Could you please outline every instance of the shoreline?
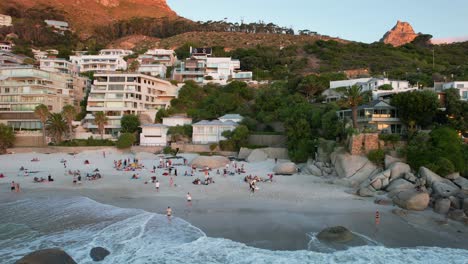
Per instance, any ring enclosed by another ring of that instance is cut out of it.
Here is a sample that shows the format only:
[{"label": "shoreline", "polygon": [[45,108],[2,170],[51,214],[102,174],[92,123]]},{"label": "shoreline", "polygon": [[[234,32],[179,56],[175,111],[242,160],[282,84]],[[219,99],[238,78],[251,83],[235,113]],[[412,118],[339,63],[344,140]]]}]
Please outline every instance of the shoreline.
[{"label": "shoreline", "polygon": [[[214,176],[216,183],[208,186],[198,186],[190,183],[196,177],[173,177],[178,187],[170,188],[167,183],[169,177],[158,176],[162,186],[161,191],[156,193],[152,184],[143,184],[152,174],[146,170],[140,171],[142,180],[130,180],[130,175],[134,172],[117,172],[112,167],[112,160],[134,156],[130,154],[110,153],[103,163],[98,164],[104,178],[100,180],[89,182],[85,181],[82,186],[72,186],[71,177],[63,174],[65,168],[59,163],[60,157],[68,160],[70,169],[84,168],[91,171],[95,166],[84,167],[81,162],[85,159],[100,161],[99,152],[87,152],[79,155],[74,159],[66,153],[49,155],[33,153],[0,156],[0,164],[7,174],[7,178],[0,179],[0,197],[2,201],[21,198],[26,198],[84,196],[101,203],[124,208],[134,208],[164,215],[166,206],[171,206],[175,216],[183,219],[202,230],[208,237],[228,239],[258,248],[277,250],[305,250],[310,239],[307,234],[316,233],[327,227],[342,225],[353,231],[376,241],[386,247],[394,248],[409,247],[444,247],[468,249],[468,245],[465,240],[468,228],[460,223],[448,220],[448,224],[439,224],[445,219],[430,210],[419,212],[409,211],[406,216],[395,215],[392,211],[396,206],[374,204],[374,198],[364,198],[349,194],[349,188],[327,183],[327,179],[309,175],[275,176],[273,183],[260,183],[260,190],[253,195],[249,194],[247,184],[242,181],[243,175],[223,177],[218,175]],[[56,180],[51,183],[32,183],[32,176],[9,176],[23,163],[33,169],[48,170]],[[244,163],[248,172],[262,176],[270,172],[275,162],[270,160],[262,163]],[[12,180],[19,180],[24,193],[14,194],[10,193],[8,183]],[[156,156],[148,153],[137,153],[146,167],[150,167],[150,162],[154,162]],[[376,231],[373,216],[378,209],[382,220]],[[193,195],[192,207],[188,207],[185,198],[187,191]],[[28,162],[36,155],[46,162],[42,164]],[[5,158],[13,158],[19,163],[13,164]],[[182,154],[192,159],[194,154]]]}]

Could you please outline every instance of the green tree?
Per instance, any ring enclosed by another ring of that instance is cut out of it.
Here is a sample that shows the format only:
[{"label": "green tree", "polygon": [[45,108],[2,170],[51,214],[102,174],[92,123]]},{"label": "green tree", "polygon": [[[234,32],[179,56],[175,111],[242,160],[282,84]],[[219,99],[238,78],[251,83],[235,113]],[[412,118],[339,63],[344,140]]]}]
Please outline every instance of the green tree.
[{"label": "green tree", "polygon": [[65,105],[62,110],[62,114],[66,121],[68,126],[68,131],[70,139],[72,138],[73,130],[72,123],[77,114],[76,111],[75,107],[71,105]]},{"label": "green tree", "polygon": [[454,88],[445,90],[446,97],[445,98],[445,108],[446,106],[445,117],[446,117],[445,122],[453,128],[463,133],[468,131],[468,102],[460,100],[460,94],[458,89],[452,89]]},{"label": "green tree", "polygon": [[46,122],[46,128],[49,133],[53,138],[56,144],[61,142],[63,134],[65,134],[67,130],[67,124],[64,118],[61,113],[53,113],[51,114],[50,114],[48,119]]},{"label": "green tree", "polygon": [[468,161],[464,160],[463,147],[460,136],[458,134],[453,128],[445,127],[440,127],[431,131],[430,135],[432,139],[432,143],[434,147],[434,152],[431,154],[436,157],[442,157],[447,159],[451,161],[457,171],[462,172],[464,171],[467,162]]},{"label": "green tree", "polygon": [[0,153],[2,154],[6,153],[7,148],[13,146],[13,144],[15,140],[15,135],[13,130],[14,129],[4,124],[0,123]]},{"label": "green tree", "polygon": [[352,112],[352,116],[353,126],[355,129],[358,127],[357,120],[358,106],[362,103],[363,99],[362,94],[362,87],[355,85],[352,86],[347,88],[344,93],[344,97],[346,98],[347,105],[351,108]]},{"label": "green tree", "polygon": [[313,96],[321,93],[326,90],[329,86],[329,79],[320,76],[314,75],[309,75],[303,79],[302,80],[299,85],[298,88],[306,97],[308,99]]},{"label": "green tree", "polygon": [[126,133],[133,133],[137,132],[140,125],[140,121],[137,115],[129,114],[128,115],[124,115],[121,119],[121,132]]},{"label": "green tree", "polygon": [[132,146],[135,143],[136,139],[135,135],[132,133],[124,133],[120,135],[116,143],[117,148],[122,149],[128,148]]},{"label": "green tree", "polygon": [[41,105],[36,106],[34,112],[35,114],[39,119],[41,123],[42,129],[43,140],[43,144],[46,145],[46,127],[45,125],[50,113],[47,106],[43,104],[39,104]]},{"label": "green tree", "polygon": [[161,108],[161,110],[160,108],[156,114],[155,119],[155,123],[162,123],[163,121],[162,119],[169,116],[169,111],[163,108]]},{"label": "green tree", "polygon": [[378,90],[393,90],[393,87],[389,84],[384,84],[380,86],[379,85]]},{"label": "green tree", "polygon": [[94,120],[95,125],[98,127],[98,132],[100,133],[101,137],[102,140],[104,136],[105,125],[107,125],[108,121],[108,119],[104,112],[100,111],[94,114],[95,119]]},{"label": "green tree", "polygon": [[428,91],[414,91],[416,92],[398,93],[392,97],[391,104],[397,108],[400,119],[401,118],[402,122],[409,126],[413,123],[418,126],[425,127],[431,124],[436,114],[439,104],[437,96],[434,92]]},{"label": "green tree", "polygon": [[224,131],[221,135],[227,139],[226,141],[233,145],[235,149],[235,150],[239,150],[242,147],[246,146],[248,142],[249,131],[247,127],[244,125],[238,125],[234,130],[230,131]]}]

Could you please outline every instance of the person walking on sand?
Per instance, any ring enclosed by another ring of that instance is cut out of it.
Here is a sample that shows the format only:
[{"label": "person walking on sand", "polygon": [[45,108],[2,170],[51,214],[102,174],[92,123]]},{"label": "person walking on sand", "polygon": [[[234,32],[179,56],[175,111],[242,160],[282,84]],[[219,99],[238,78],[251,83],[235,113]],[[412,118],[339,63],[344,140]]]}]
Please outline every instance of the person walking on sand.
[{"label": "person walking on sand", "polygon": [[173,187],[174,182],[172,177],[170,177],[170,187]]},{"label": "person walking on sand", "polygon": [[192,201],[192,197],[190,193],[188,192],[186,196],[187,198],[187,202],[191,203]]},{"label": "person walking on sand", "polygon": [[18,183],[16,183],[15,190],[17,193],[20,192],[20,184]]},{"label": "person walking on sand", "polygon": [[174,175],[177,176],[177,169],[174,170]]},{"label": "person walking on sand", "polygon": [[16,184],[13,180],[11,183],[11,190],[12,192],[15,191],[16,187]]},{"label": "person walking on sand", "polygon": [[158,180],[156,180],[155,185],[156,191],[159,192],[159,190],[160,184]]}]

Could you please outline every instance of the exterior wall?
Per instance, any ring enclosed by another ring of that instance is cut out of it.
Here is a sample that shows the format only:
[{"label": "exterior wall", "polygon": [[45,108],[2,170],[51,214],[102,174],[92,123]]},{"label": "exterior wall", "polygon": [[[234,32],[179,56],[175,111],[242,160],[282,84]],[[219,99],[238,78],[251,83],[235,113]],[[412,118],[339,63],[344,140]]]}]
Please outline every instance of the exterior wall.
[{"label": "exterior wall", "polygon": [[64,59],[40,59],[40,69],[43,70],[51,72],[55,72],[67,74],[76,75],[79,69],[70,62]]},{"label": "exterior wall", "polygon": [[123,57],[134,54],[132,53],[134,52],[130,50],[118,49],[104,49],[100,51],[100,55],[104,55],[104,56],[108,55],[115,56],[121,56]]},{"label": "exterior wall", "polygon": [[165,65],[161,64],[142,64],[144,65],[140,65],[137,71],[140,73],[146,74],[151,76],[156,77],[165,78],[166,76],[167,67]]},{"label": "exterior wall", "polygon": [[12,17],[7,15],[0,14],[0,27],[3,26],[12,26]]},{"label": "exterior wall", "polygon": [[40,147],[44,146],[43,141],[42,133],[38,131],[21,131],[23,132],[19,132],[15,133],[15,141],[13,146],[16,147]]},{"label": "exterior wall", "polygon": [[194,124],[193,127],[192,142],[198,144],[218,143],[220,141],[226,139],[222,136],[222,132],[226,131],[230,131],[234,130],[236,126],[216,125],[198,125]]},{"label": "exterior wall", "polygon": [[165,125],[171,127],[179,126],[188,125],[192,124],[192,119],[187,117],[165,117],[167,118],[163,118],[163,125]]},{"label": "exterior wall", "polygon": [[127,70],[127,64],[125,60],[124,60],[122,56],[114,55],[85,55],[81,56],[69,56],[72,63],[78,66],[80,72],[95,71],[106,71]]},{"label": "exterior wall", "polygon": [[356,79],[347,80],[339,81],[331,81],[330,84],[330,89],[332,89],[342,87],[349,87],[355,85],[356,83],[365,82],[369,81],[371,78],[360,78]]},{"label": "exterior wall", "polygon": [[148,126],[143,126],[142,128],[142,132],[140,135],[140,146],[166,146],[167,144],[167,134],[168,128],[163,126],[154,127]]},{"label": "exterior wall", "polygon": [[144,56],[139,56],[139,61],[144,58],[151,58],[151,61],[154,62],[167,66],[173,66],[176,62],[177,58],[174,50],[157,49],[153,49],[147,51]]},{"label": "exterior wall", "polygon": [[284,135],[258,135],[253,134],[249,135],[248,140],[249,144],[254,145],[262,146],[275,147],[285,147],[287,143],[287,137]]},{"label": "exterior wall", "polygon": [[351,137],[349,145],[349,152],[353,155],[360,155],[369,153],[369,151],[379,149],[379,141],[378,134],[376,133],[362,133],[364,134],[355,135]]},{"label": "exterior wall", "polygon": [[444,90],[452,88],[458,89],[460,94],[460,98],[461,100],[468,101],[468,81],[457,81],[459,82],[454,82],[446,83],[442,84],[442,89]]}]

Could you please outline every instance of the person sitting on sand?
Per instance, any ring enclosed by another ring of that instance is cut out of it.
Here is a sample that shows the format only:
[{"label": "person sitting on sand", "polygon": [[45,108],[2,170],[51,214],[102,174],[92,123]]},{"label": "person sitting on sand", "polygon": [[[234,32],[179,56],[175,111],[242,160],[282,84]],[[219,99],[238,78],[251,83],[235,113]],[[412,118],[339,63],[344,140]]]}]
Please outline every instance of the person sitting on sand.
[{"label": "person sitting on sand", "polygon": [[89,160],[85,160],[84,163],[86,165],[90,164]]},{"label": "person sitting on sand", "polygon": [[139,179],[138,174],[133,174],[131,179]]},{"label": "person sitting on sand", "polygon": [[42,178],[34,177],[34,182],[39,183],[45,182],[46,180],[45,179],[41,177]]},{"label": "person sitting on sand", "polygon": [[48,181],[50,182],[54,181],[54,180],[51,175],[50,173],[48,176]]},{"label": "person sitting on sand", "polygon": [[22,165],[19,170],[22,171],[25,169]]},{"label": "person sitting on sand", "polygon": [[2,173],[0,173],[0,178],[5,178],[4,174]]}]

